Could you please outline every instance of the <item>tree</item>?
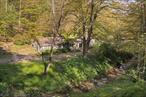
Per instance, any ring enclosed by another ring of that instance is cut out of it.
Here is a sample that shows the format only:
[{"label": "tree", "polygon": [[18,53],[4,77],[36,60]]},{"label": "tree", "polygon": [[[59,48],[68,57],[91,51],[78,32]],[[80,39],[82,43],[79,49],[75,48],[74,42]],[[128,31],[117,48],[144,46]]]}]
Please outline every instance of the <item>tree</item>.
[{"label": "tree", "polygon": [[80,25],[82,29],[82,33],[83,45],[83,56],[85,56],[89,48],[90,43],[92,36],[93,38],[93,33],[95,22],[97,22],[97,18],[99,13],[106,7],[107,7],[109,2],[108,2],[105,0],[96,0],[98,1],[92,0],[83,0],[79,1],[75,1],[76,3],[75,2],[75,7],[77,6],[77,9],[75,8],[76,12],[75,10],[75,16],[78,18],[81,23],[80,24],[82,25]]},{"label": "tree", "polygon": [[44,66],[45,70],[44,68],[44,74],[48,74],[47,73],[48,66],[49,68],[52,63],[52,59],[53,53],[55,42],[56,37],[59,36],[64,38],[62,34],[61,35],[60,30],[62,23],[63,23],[66,16],[67,16],[67,12],[68,12],[65,8],[70,2],[66,0],[62,0],[55,2],[57,1],[53,0],[51,2],[51,15],[50,19],[51,17],[50,24],[52,25],[51,28],[52,26],[51,33],[52,31],[51,35],[52,34],[51,36],[53,37],[52,41],[53,39],[49,53],[49,63],[44,65],[45,67]]}]

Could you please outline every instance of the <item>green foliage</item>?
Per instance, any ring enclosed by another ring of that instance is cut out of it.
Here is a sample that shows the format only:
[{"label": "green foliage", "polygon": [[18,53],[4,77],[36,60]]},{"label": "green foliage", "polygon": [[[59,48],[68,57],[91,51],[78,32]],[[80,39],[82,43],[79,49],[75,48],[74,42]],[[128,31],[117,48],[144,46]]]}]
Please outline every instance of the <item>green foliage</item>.
[{"label": "green foliage", "polygon": [[17,14],[16,12],[7,12],[9,13],[5,13],[1,14],[0,19],[0,35],[5,36],[6,39],[15,35],[16,33],[15,28],[14,28],[17,22],[17,17],[18,19]]},{"label": "green foliage", "polygon": [[70,96],[72,97],[145,97],[146,95],[145,89],[146,89],[145,87],[146,83],[139,82],[135,83],[131,81],[127,80],[123,80],[121,79],[116,81],[115,81],[102,87],[97,89],[98,90],[94,90],[86,93],[72,93],[74,92],[70,93]]},{"label": "green foliage", "polygon": [[19,45],[31,44],[31,40],[29,35],[27,34],[21,34],[23,35],[18,34],[14,37],[13,42],[14,40],[14,44]]},{"label": "green foliage", "polygon": [[73,40],[71,39],[67,39],[62,43],[59,45],[63,47],[59,49],[55,52],[58,53],[66,53],[71,51],[71,47],[73,47]]},{"label": "green foliage", "polygon": [[[1,0],[0,5],[0,36],[4,37],[6,40],[10,38],[15,44],[19,45],[30,44],[32,39],[31,35],[48,36],[52,36],[53,29],[56,33],[54,34],[62,34],[66,39],[69,39],[69,37],[78,38],[78,37],[83,38],[82,30],[85,30],[85,35],[87,31],[87,39],[92,37],[96,38],[101,41],[111,41],[115,44],[105,43],[98,46],[93,51],[94,56],[89,57],[85,58],[78,57],[66,60],[62,62],[53,63],[50,67],[47,76],[42,76],[43,71],[43,63],[39,62],[27,62],[10,65],[11,64],[0,65],[0,96],[5,97],[11,97],[13,93],[20,90],[25,91],[27,97],[41,97],[41,91],[59,91],[69,86],[77,86],[83,81],[92,79],[97,76],[103,75],[109,67],[110,69],[112,64],[117,67],[120,67],[121,63],[125,63],[133,57],[133,53],[137,54],[142,52],[145,48],[144,34],[145,28],[145,13],[144,6],[140,12],[140,10],[138,0],[133,3],[120,2],[114,2],[106,0],[98,0],[96,5],[93,0],[87,4],[86,0],[70,0],[66,1],[62,4],[62,0],[54,3],[56,14],[52,15],[50,8],[54,6],[49,7],[52,3],[47,0],[21,0],[22,2],[18,0],[5,0],[4,2]],[[105,97],[145,97],[146,95],[145,88],[146,83],[139,83],[139,79],[135,70],[128,70],[128,78],[125,80],[115,82],[90,93],[81,94],[82,97],[90,97],[94,96]],[[64,49],[54,51],[54,53],[67,52],[71,50],[70,46],[73,44],[68,40],[64,44],[63,42]],[[42,55],[49,55],[50,51],[42,52]],[[0,57],[6,58],[4,54],[1,54]],[[109,8],[104,9],[108,4]],[[113,45],[119,45],[117,48]],[[76,95],[75,97],[79,97],[81,95]],[[138,32],[140,36],[136,33]],[[140,31],[140,27],[142,31]],[[122,45],[122,41],[124,41]]]},{"label": "green foliage", "polygon": [[130,53],[125,51],[119,51],[115,48],[117,47],[115,47],[111,44],[107,43],[103,43],[103,44],[95,46],[96,47],[92,49],[92,53],[94,54],[94,58],[95,56],[99,61],[103,62],[108,61],[106,62],[115,65],[113,66],[119,67],[122,61],[123,63],[126,62],[128,60],[130,60],[133,56],[134,55]]},{"label": "green foliage", "polygon": [[0,69],[0,81],[3,82],[4,82],[9,85],[9,84],[17,90],[28,90],[28,95],[32,95],[33,93],[34,92],[38,93],[37,91],[33,90],[34,88],[38,90],[45,91],[60,91],[66,87],[69,86],[79,85],[82,81],[88,80],[93,78],[99,75],[100,74],[105,74],[103,73],[107,70],[106,69],[110,68],[110,65],[105,63],[99,63],[93,59],[86,58],[86,59],[80,57],[76,57],[76,58],[69,59],[65,61],[54,63],[50,68],[47,76],[43,76],[43,63],[37,62],[25,62],[25,61],[22,63],[14,65],[8,65],[6,64],[1,66]]},{"label": "green foliage", "polygon": [[7,90],[8,92],[8,87],[7,83],[2,82],[4,83],[0,82],[0,96],[6,96]]},{"label": "green foliage", "polygon": [[83,59],[85,58],[78,57],[76,58],[70,59],[61,63],[56,63],[58,64],[54,65],[56,68],[57,69],[53,68],[56,70],[61,73],[58,74],[62,74],[61,75],[64,81],[65,82],[71,84],[77,85],[81,82],[85,80],[88,80],[93,78],[99,75],[100,74],[104,74],[107,69],[110,68],[110,65],[105,63],[106,64],[102,63],[99,63],[93,59],[87,58]]},{"label": "green foliage", "polygon": [[[119,91],[116,93],[115,94],[116,97],[131,97],[131,96],[134,97],[145,97],[146,95],[145,89],[146,89],[144,86],[146,84],[137,83],[135,84],[130,86],[125,89],[123,89]],[[118,96],[116,96],[116,95],[117,95]]]},{"label": "green foliage", "polygon": [[66,53],[70,51],[66,48],[61,48],[63,49],[59,49],[56,53]]},{"label": "green foliage", "polygon": [[130,80],[134,82],[140,81],[141,80],[138,75],[138,72],[134,69],[129,69],[127,72],[127,73],[129,80]]},{"label": "green foliage", "polygon": [[43,97],[41,93],[42,92],[36,89],[30,89],[25,91],[26,97]]}]

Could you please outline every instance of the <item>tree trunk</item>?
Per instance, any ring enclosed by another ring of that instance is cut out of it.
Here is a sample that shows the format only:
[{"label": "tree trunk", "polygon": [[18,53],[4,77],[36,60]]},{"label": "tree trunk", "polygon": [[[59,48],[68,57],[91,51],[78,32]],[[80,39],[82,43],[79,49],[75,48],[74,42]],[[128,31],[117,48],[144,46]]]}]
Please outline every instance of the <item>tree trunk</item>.
[{"label": "tree trunk", "polygon": [[95,19],[94,18],[94,0],[91,0],[90,7],[90,21],[88,31],[87,44],[87,51],[89,48],[91,39],[93,31],[93,27]]},{"label": "tree trunk", "polygon": [[55,41],[57,35],[61,36],[59,33],[59,31],[61,24],[63,16],[62,13],[63,15],[63,10],[64,4],[62,0],[62,4],[60,9],[61,9],[60,13],[61,11],[61,14],[58,21],[56,18],[57,18],[56,11],[56,9],[55,0],[51,0],[52,2],[51,1],[51,6],[53,18],[52,21],[53,19],[52,23],[53,27],[52,26],[53,37],[53,41],[51,45],[51,48],[49,54],[49,58],[48,62],[49,60],[48,64],[43,65],[45,66],[44,69],[44,74],[47,74],[48,70],[52,63],[52,58],[54,49]]},{"label": "tree trunk", "polygon": [[47,75],[49,67],[50,67],[52,63],[52,59],[54,47],[55,41],[55,34],[53,37],[53,42],[51,46],[51,49],[50,49],[48,62],[47,63],[45,59],[44,63],[44,75]]},{"label": "tree trunk", "polygon": [[22,3],[21,5],[22,1],[23,0],[20,0],[19,3],[19,18],[18,22],[19,28],[19,33],[21,29],[21,13]]},{"label": "tree trunk", "polygon": [[83,29],[82,27],[83,35],[83,42],[82,49],[83,47],[82,54],[83,52],[83,57],[86,56],[87,50],[86,52],[87,48],[86,50],[87,46],[86,48],[87,44],[86,37],[86,29],[85,25],[86,27],[85,17],[83,15],[83,21],[82,25]]},{"label": "tree trunk", "polygon": [[47,75],[48,69],[47,71],[48,65],[47,63],[44,63],[44,75]]},{"label": "tree trunk", "polygon": [[144,31],[146,34],[146,1],[144,4]]},{"label": "tree trunk", "polygon": [[8,0],[5,0],[5,10],[7,13],[8,9]]},{"label": "tree trunk", "polygon": [[87,43],[87,51],[89,49],[90,45],[90,43],[93,31],[93,26],[91,26],[88,32]]}]

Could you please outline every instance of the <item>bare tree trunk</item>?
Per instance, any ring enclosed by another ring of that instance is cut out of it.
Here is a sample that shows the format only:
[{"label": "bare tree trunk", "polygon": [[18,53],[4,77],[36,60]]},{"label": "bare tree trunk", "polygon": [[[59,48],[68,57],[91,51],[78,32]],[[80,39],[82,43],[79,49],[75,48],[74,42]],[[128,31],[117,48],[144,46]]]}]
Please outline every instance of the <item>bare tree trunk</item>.
[{"label": "bare tree trunk", "polygon": [[[138,55],[138,63],[137,67],[138,77],[140,78],[144,78],[144,76],[146,68],[145,65],[146,67],[146,59],[145,61],[146,56],[146,52],[145,48],[142,47],[145,46],[145,38],[146,40],[145,32],[146,28],[145,30],[146,22],[146,18],[145,13],[146,15],[145,11],[146,13],[146,8],[144,7],[146,7],[144,3],[142,1],[140,8],[141,14],[140,12],[141,18],[140,16],[141,20],[140,29],[138,37],[139,50]],[[142,35],[145,37],[140,37]]]},{"label": "bare tree trunk", "polygon": [[104,0],[100,0],[100,5],[98,6],[97,7],[94,0],[90,0],[90,15],[89,26],[88,31],[87,44],[87,50],[88,50],[90,46],[90,42],[92,38],[93,33],[93,29],[97,16],[97,15],[100,11],[106,7],[108,6],[104,5],[106,6],[101,6],[104,2]]},{"label": "bare tree trunk", "polygon": [[19,18],[18,22],[19,28],[19,33],[21,29],[21,14],[22,4],[22,0],[20,0],[19,3]]},{"label": "bare tree trunk", "polygon": [[88,51],[89,47],[92,35],[93,31],[94,19],[94,0],[91,0],[90,5],[90,21],[88,31],[87,44],[87,49]]},{"label": "bare tree trunk", "polygon": [[44,63],[44,74],[47,75],[48,69],[50,66],[52,62],[52,59],[54,46],[55,42],[54,44],[55,40],[55,35],[56,37],[55,32],[56,26],[55,22],[56,24],[55,19],[56,15],[55,8],[55,2],[56,1],[52,0],[52,7],[51,5],[53,17],[53,21],[52,26],[53,24],[53,31],[52,29],[53,35],[53,41],[51,45],[50,51],[48,57],[49,55],[49,61],[48,59],[49,62],[48,63]]},{"label": "bare tree trunk", "polygon": [[146,1],[144,4],[144,31],[146,34]]},{"label": "bare tree trunk", "polygon": [[[146,34],[145,36],[146,32],[146,2],[144,2],[143,5],[143,31],[144,37],[143,42],[144,40],[144,47],[146,44]],[[144,57],[143,62],[144,60],[143,65],[143,78],[144,78],[146,70],[146,48],[144,48],[144,52],[143,59]]]},{"label": "bare tree trunk", "polygon": [[49,54],[49,62],[47,64],[44,60],[44,74],[47,75],[48,70],[51,65],[53,60],[52,61],[54,47],[55,43],[55,35],[53,38],[53,44],[52,42]]},{"label": "bare tree trunk", "polygon": [[83,43],[82,47],[83,49],[82,54],[83,52],[83,57],[86,55],[87,51],[86,47],[87,49],[86,45],[87,47],[86,34],[86,26],[85,17],[83,16],[82,31],[83,33]]},{"label": "bare tree trunk", "polygon": [[8,9],[8,0],[5,0],[5,10],[7,13]]},{"label": "bare tree trunk", "polygon": [[61,36],[59,33],[59,28],[60,30],[61,23],[64,17],[63,16],[64,0],[61,2],[60,12],[59,10],[60,14],[61,13],[58,19],[58,16],[56,14],[56,7],[55,0],[51,0],[51,6],[53,18],[52,21],[53,19],[52,23],[53,27],[52,28],[53,37],[52,41],[53,39],[51,46],[49,54],[49,60],[48,64],[45,64],[44,74],[47,74],[48,70],[52,63],[53,59],[52,58],[54,49],[55,41],[57,35]]},{"label": "bare tree trunk", "polygon": [[2,0],[0,0],[0,11],[2,14],[3,10],[3,5]]}]

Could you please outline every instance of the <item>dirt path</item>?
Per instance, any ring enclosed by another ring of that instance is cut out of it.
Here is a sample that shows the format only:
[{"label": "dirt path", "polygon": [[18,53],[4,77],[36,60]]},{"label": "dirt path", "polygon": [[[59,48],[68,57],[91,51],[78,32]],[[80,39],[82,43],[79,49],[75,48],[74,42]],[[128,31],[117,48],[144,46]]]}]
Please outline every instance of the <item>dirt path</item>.
[{"label": "dirt path", "polygon": [[[24,60],[33,61],[41,61],[41,56],[33,55],[21,55],[13,54],[14,63],[15,61],[16,63]],[[68,59],[76,56],[80,54],[79,52],[67,52],[69,53],[64,53],[53,55],[53,59],[52,57],[53,61],[57,62],[56,61],[68,60],[66,59]]]},{"label": "dirt path", "polygon": [[[27,61],[41,61],[41,56],[35,55],[20,55],[16,53],[13,53],[5,55],[5,57],[0,57],[0,64],[11,64],[19,62],[26,60]],[[53,56],[53,61],[57,62],[56,61],[66,60],[70,58],[74,57],[80,54],[79,52],[68,52],[70,53],[65,53],[54,55]]]},{"label": "dirt path", "polygon": [[76,57],[77,56],[82,54],[79,52],[67,52],[69,53],[64,53],[55,55],[53,56],[53,60],[56,61],[66,60],[70,58]]},{"label": "dirt path", "polygon": [[[24,60],[29,61],[41,61],[41,56],[39,56],[37,52],[31,45],[27,45],[19,46],[15,45],[12,43],[1,43],[0,48],[0,64],[11,64],[19,62]],[[56,61],[66,60],[72,57],[74,57],[80,54],[80,52],[67,52],[69,53],[64,53],[53,55],[53,59],[52,57],[53,61],[57,62]]]}]

